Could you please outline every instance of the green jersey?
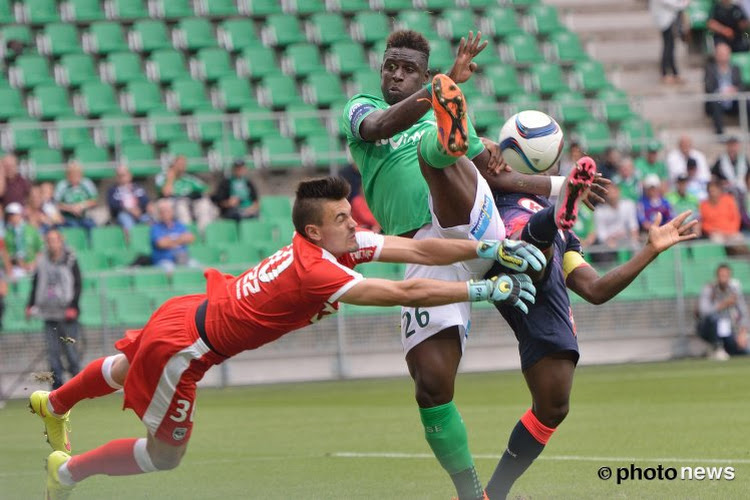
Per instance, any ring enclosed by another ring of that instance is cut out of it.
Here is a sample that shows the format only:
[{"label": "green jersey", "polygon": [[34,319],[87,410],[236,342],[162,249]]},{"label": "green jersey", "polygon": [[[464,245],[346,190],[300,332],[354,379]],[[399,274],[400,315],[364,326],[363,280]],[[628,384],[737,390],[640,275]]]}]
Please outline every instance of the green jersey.
[{"label": "green jersey", "polygon": [[575,234],[581,240],[586,240],[594,230],[593,212],[584,205],[580,205],[579,209],[577,219],[572,229]]},{"label": "green jersey", "polygon": [[640,181],[640,175],[637,173],[628,179],[624,179],[619,175],[615,175],[611,181],[620,188],[621,196],[624,198],[637,202],[640,198],[641,194]]},{"label": "green jersey", "polygon": [[[419,228],[431,222],[428,200],[429,189],[419,167],[417,149],[420,138],[431,127],[436,127],[433,111],[429,111],[412,126],[390,138],[371,142],[365,141],[360,135],[359,128],[364,119],[374,111],[390,108],[382,98],[366,94],[357,94],[348,101],[339,122],[341,132],[346,135],[350,152],[361,174],[363,191],[368,206],[386,234],[399,235]],[[469,147],[466,157],[473,158],[483,151],[484,147],[469,121]]]},{"label": "green jersey", "polygon": [[56,202],[66,204],[75,204],[97,198],[97,190],[93,182],[87,178],[82,178],[80,182],[76,185],[72,185],[65,179],[59,181],[56,186],[54,193],[54,198]]},{"label": "green jersey", "polygon": [[643,179],[650,174],[654,174],[661,179],[668,179],[667,169],[665,163],[660,161],[657,161],[652,164],[648,162],[645,158],[639,158],[634,161],[634,165]]},{"label": "green jersey", "polygon": [[673,213],[675,216],[687,210],[691,210],[693,215],[687,220],[692,220],[698,217],[699,211],[699,200],[694,194],[687,193],[683,197],[677,192],[670,192],[665,197],[673,209]]},{"label": "green jersey", "polygon": [[[206,184],[198,178],[189,174],[185,174],[174,180],[173,186],[173,197],[187,197],[196,194],[202,194],[207,188]],[[161,195],[163,187],[166,182],[166,176],[163,172],[156,176],[155,183]]]}]

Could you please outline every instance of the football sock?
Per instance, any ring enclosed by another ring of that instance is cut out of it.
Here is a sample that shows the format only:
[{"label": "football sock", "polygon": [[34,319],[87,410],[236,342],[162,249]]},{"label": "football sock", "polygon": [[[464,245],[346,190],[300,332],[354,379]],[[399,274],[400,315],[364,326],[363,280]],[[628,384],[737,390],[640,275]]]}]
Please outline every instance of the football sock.
[{"label": "football sock", "polygon": [[449,473],[456,489],[460,500],[466,500],[483,499],[482,487],[475,469],[472,457],[469,450],[467,432],[463,421],[454,403],[450,402],[439,406],[419,409],[422,423],[425,429],[425,437],[433,452],[443,468]]},{"label": "football sock", "polygon": [[551,206],[533,214],[524,227],[522,231],[521,239],[526,242],[534,245],[539,249],[543,251],[551,247],[558,232],[558,228],[555,223],[554,206]]},{"label": "football sock", "polygon": [[486,488],[486,492],[490,500],[505,499],[515,481],[525,472],[535,459],[539,456],[555,429],[542,425],[530,409],[522,417],[511,433],[506,451],[503,454]]},{"label": "football sock", "polygon": [[105,396],[121,388],[111,377],[111,367],[117,355],[97,359],[88,364],[85,368],[61,387],[51,392],[49,396],[50,411],[58,415],[64,414],[78,402],[84,399]]},{"label": "football sock", "polygon": [[445,150],[438,140],[437,135],[437,127],[428,129],[422,137],[418,146],[419,154],[426,163],[433,168],[442,169],[454,164],[458,158],[447,154]]},{"label": "football sock", "polygon": [[145,438],[116,439],[100,447],[79,455],[74,456],[58,469],[60,480],[63,484],[70,485],[97,474],[104,474],[112,476],[132,475],[157,471],[147,451]]}]

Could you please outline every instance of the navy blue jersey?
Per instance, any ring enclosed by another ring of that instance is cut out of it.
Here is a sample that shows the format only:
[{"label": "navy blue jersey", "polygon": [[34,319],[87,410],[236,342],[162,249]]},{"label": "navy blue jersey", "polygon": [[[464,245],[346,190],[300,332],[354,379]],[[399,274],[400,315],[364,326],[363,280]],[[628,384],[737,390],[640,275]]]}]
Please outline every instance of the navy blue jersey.
[{"label": "navy blue jersey", "polygon": [[[496,307],[513,330],[518,341],[523,370],[527,368],[546,355],[554,352],[569,351],[578,352],[575,325],[565,282],[564,260],[566,252],[581,253],[580,239],[571,231],[558,231],[554,244],[552,260],[548,263],[544,279],[534,285],[537,287],[536,304],[529,306],[529,314],[524,314],[514,307],[497,305]],[[549,206],[549,201],[545,198],[526,194],[504,193],[495,195],[496,205],[505,224],[508,237],[516,239],[520,238],[520,232],[533,214]]]}]

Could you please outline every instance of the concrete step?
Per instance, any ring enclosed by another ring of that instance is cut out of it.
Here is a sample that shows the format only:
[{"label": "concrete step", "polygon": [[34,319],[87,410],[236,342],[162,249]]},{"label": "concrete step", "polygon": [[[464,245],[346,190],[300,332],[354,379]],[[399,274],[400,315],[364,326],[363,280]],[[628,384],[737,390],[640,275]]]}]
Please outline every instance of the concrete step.
[{"label": "concrete step", "polygon": [[637,69],[625,70],[618,68],[614,68],[607,72],[609,79],[617,86],[633,96],[654,96],[658,97],[701,93],[703,89],[703,69],[684,65],[680,67],[681,76],[686,82],[682,85],[665,85],[661,83],[661,76],[659,65],[654,62]]},{"label": "concrete step", "polygon": [[[618,40],[604,40],[587,43],[586,48],[591,57],[597,59],[608,67],[618,67],[622,69],[636,69],[657,64],[661,58],[662,43],[660,38],[655,37],[636,41]],[[687,49],[683,44],[676,46],[675,55],[678,66],[684,66],[689,63]]]},{"label": "concrete step", "polygon": [[582,36],[588,37],[595,35],[604,39],[608,37],[614,37],[618,39],[627,39],[633,42],[640,42],[642,33],[647,34],[655,38],[661,38],[659,33],[648,11],[634,10],[614,13],[610,12],[599,13],[579,12],[565,15],[564,20],[569,28]]},{"label": "concrete step", "polygon": [[560,12],[603,13],[624,12],[638,10],[645,10],[645,3],[635,0],[546,0],[544,3],[557,7]]}]

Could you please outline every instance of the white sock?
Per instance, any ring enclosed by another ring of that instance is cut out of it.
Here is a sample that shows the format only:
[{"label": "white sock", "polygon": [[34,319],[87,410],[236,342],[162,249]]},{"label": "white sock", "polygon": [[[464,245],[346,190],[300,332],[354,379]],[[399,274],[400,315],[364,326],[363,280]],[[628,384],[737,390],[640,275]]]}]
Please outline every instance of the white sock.
[{"label": "white sock", "polygon": [[158,470],[154,465],[148,452],[146,447],[147,443],[147,438],[139,438],[134,445],[134,459],[143,472],[154,472]]},{"label": "white sock", "polygon": [[68,462],[67,461],[59,467],[58,472],[58,478],[60,483],[66,486],[73,486],[75,483],[69,471],[67,466]]},{"label": "white sock", "polygon": [[102,373],[103,377],[109,386],[115,389],[121,389],[124,387],[118,383],[113,379],[111,371],[114,362],[120,355],[113,355],[106,357],[102,365]]},{"label": "white sock", "polygon": [[50,399],[48,398],[46,405],[48,412],[52,415],[58,418],[60,418],[63,416],[55,412]]}]

